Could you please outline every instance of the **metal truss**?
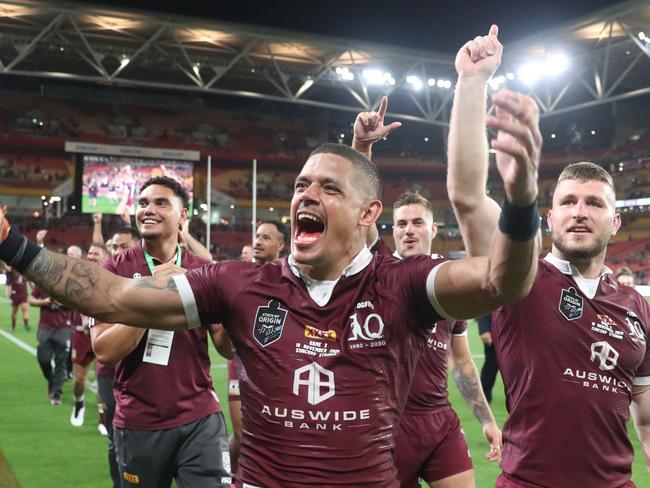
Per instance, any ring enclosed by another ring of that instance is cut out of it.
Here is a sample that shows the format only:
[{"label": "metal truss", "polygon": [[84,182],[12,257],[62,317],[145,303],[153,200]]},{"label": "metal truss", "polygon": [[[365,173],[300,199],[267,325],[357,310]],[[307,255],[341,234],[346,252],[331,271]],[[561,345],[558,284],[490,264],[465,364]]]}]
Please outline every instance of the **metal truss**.
[{"label": "metal truss", "polygon": [[567,70],[560,74],[544,73],[541,79],[531,85],[527,85],[517,77],[510,83],[515,87],[530,94],[539,104],[542,119],[548,117],[650,94],[650,38],[645,37],[646,32],[650,37],[650,2],[646,0],[636,0],[623,3],[595,13],[577,22],[543,33],[506,47],[503,65],[509,72],[516,73],[517,67],[531,61],[547,58],[555,53],[565,52],[567,56]]},{"label": "metal truss", "polygon": [[[104,9],[87,5],[72,6],[22,0],[4,2],[0,1],[0,74],[71,80],[117,86],[186,91],[246,97],[354,112],[376,109],[383,94],[391,95],[390,115],[396,118],[447,127],[455,75],[452,55],[405,49],[249,26],[160,15],[120,9]],[[634,0],[597,13],[583,20],[506,47],[503,69],[516,75],[510,79],[503,78],[505,84],[530,93],[538,102],[545,117],[650,93],[650,44],[639,36],[643,26],[650,26],[650,2]],[[531,88],[523,84],[516,74],[521,64],[555,48],[567,49],[570,68],[558,77],[541,80]]]}]

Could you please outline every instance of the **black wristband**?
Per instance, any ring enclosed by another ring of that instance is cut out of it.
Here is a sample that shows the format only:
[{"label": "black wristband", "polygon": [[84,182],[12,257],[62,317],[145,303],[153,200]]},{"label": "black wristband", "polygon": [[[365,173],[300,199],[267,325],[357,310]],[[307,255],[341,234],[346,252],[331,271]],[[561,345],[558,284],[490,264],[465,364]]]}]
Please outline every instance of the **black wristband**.
[{"label": "black wristband", "polygon": [[536,235],[540,227],[540,218],[536,199],[531,205],[524,207],[518,207],[511,204],[506,198],[503,203],[502,208],[502,212],[498,224],[499,230],[513,241],[522,242],[528,241]]},{"label": "black wristband", "polygon": [[9,232],[6,239],[0,245],[0,261],[1,259],[21,273],[25,270],[42,250],[42,248],[30,241],[23,235],[19,233],[12,228]]}]

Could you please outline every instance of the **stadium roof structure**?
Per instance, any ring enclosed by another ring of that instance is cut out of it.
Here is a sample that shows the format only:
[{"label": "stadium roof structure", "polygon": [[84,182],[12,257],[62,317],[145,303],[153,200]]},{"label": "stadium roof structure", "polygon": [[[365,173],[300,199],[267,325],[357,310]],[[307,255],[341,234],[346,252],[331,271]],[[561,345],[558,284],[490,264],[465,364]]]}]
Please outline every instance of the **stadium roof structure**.
[{"label": "stadium roof structure", "polygon": [[[402,119],[442,126],[447,125],[455,75],[453,54],[401,48],[218,21],[72,3],[49,3],[26,0],[0,1],[0,74],[70,80],[116,86],[188,91],[247,97],[355,112],[376,109],[383,94],[391,95],[391,114]],[[632,0],[594,13],[586,18],[531,37],[506,47],[502,70],[492,81],[492,87],[507,86],[531,93],[537,100],[545,117],[643,95],[650,94],[650,32],[643,32],[650,24],[650,1]]]}]

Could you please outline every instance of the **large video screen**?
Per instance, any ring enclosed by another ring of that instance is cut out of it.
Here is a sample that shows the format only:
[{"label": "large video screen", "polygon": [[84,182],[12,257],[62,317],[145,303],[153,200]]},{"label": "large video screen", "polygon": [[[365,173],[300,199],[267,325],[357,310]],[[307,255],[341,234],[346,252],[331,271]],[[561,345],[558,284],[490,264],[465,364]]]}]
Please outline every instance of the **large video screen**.
[{"label": "large video screen", "polygon": [[166,175],[178,181],[189,193],[191,204],[193,196],[193,162],[135,158],[130,157],[97,155],[83,155],[82,186],[82,213],[88,213],[101,212],[107,214],[115,214],[122,215],[127,211],[133,216],[137,205],[137,194],[142,184],[151,177]]}]

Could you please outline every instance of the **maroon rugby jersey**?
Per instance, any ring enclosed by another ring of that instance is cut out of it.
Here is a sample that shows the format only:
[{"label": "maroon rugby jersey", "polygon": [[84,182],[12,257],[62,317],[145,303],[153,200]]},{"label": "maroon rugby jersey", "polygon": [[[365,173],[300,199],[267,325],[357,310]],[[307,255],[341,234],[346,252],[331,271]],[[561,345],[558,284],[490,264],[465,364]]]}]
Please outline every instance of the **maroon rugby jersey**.
[{"label": "maroon rugby jersey", "polygon": [[27,301],[27,282],[26,278],[14,269],[7,273],[7,285],[11,285],[11,297],[12,303],[17,304],[23,303]]},{"label": "maroon rugby jersey", "polygon": [[420,358],[413,377],[404,413],[415,414],[427,414],[451,408],[448,396],[448,360],[453,336],[461,336],[466,334],[468,324],[464,321],[451,321],[443,320],[435,324],[427,337],[427,345]]},{"label": "maroon rugby jersey", "polygon": [[[453,335],[466,335],[467,325],[466,321],[450,321],[444,320],[437,323],[430,329],[427,339],[427,345],[422,354],[414,373],[405,408],[405,413],[416,414],[428,414],[446,409],[451,407],[448,397],[448,366],[449,350]],[[382,239],[378,239],[370,251],[389,257],[401,258],[390,249]],[[439,255],[432,255],[431,258],[439,258]]]},{"label": "maroon rugby jersey", "polygon": [[[46,330],[51,329],[57,329],[70,328],[72,325],[72,311],[64,307],[52,305],[54,306],[48,306],[40,307],[40,317],[39,319],[38,328]],[[38,299],[45,299],[50,296],[35,286],[32,288],[32,296]]]},{"label": "maroon rugby jersey", "polygon": [[[206,328],[198,328],[175,333],[167,366],[142,361],[147,340],[147,332],[136,348],[125,358],[115,365],[114,388],[116,403],[114,425],[120,428],[139,430],[157,430],[173,428],[189,423],[221,410],[212,385]],[[145,259],[141,242],[139,244],[115,257],[103,266],[111,272],[127,278],[151,275]],[[208,262],[184,250],[182,256],[181,266],[186,269],[199,268]],[[156,324],[152,322],[151,327],[155,328]]]},{"label": "maroon rugby jersey", "polygon": [[399,487],[394,460],[394,435],[406,398],[413,370],[425,343],[426,330],[440,318],[428,300],[425,283],[430,271],[442,261],[420,256],[403,261],[376,255],[355,268],[351,266],[337,282],[328,302],[320,307],[310,295],[301,279],[294,274],[287,259],[261,266],[243,262],[217,263],[188,273],[176,280],[190,321],[197,311],[203,324],[219,322],[224,324],[247,370],[240,383],[243,421],[243,437],[237,482],[266,488],[318,486]]},{"label": "maroon rugby jersey", "polygon": [[579,487],[600,488],[621,487],[630,480],[633,451],[626,430],[633,384],[650,386],[650,357],[646,342],[650,313],[650,307],[644,298],[631,288],[621,285],[609,274],[603,275],[591,299],[584,293],[572,276],[568,262],[548,256],[540,261],[538,273],[531,293],[521,301],[501,308],[493,315],[492,334],[506,391],[507,405],[510,415],[503,429],[504,443],[502,468],[506,476],[534,487],[571,488]]}]

